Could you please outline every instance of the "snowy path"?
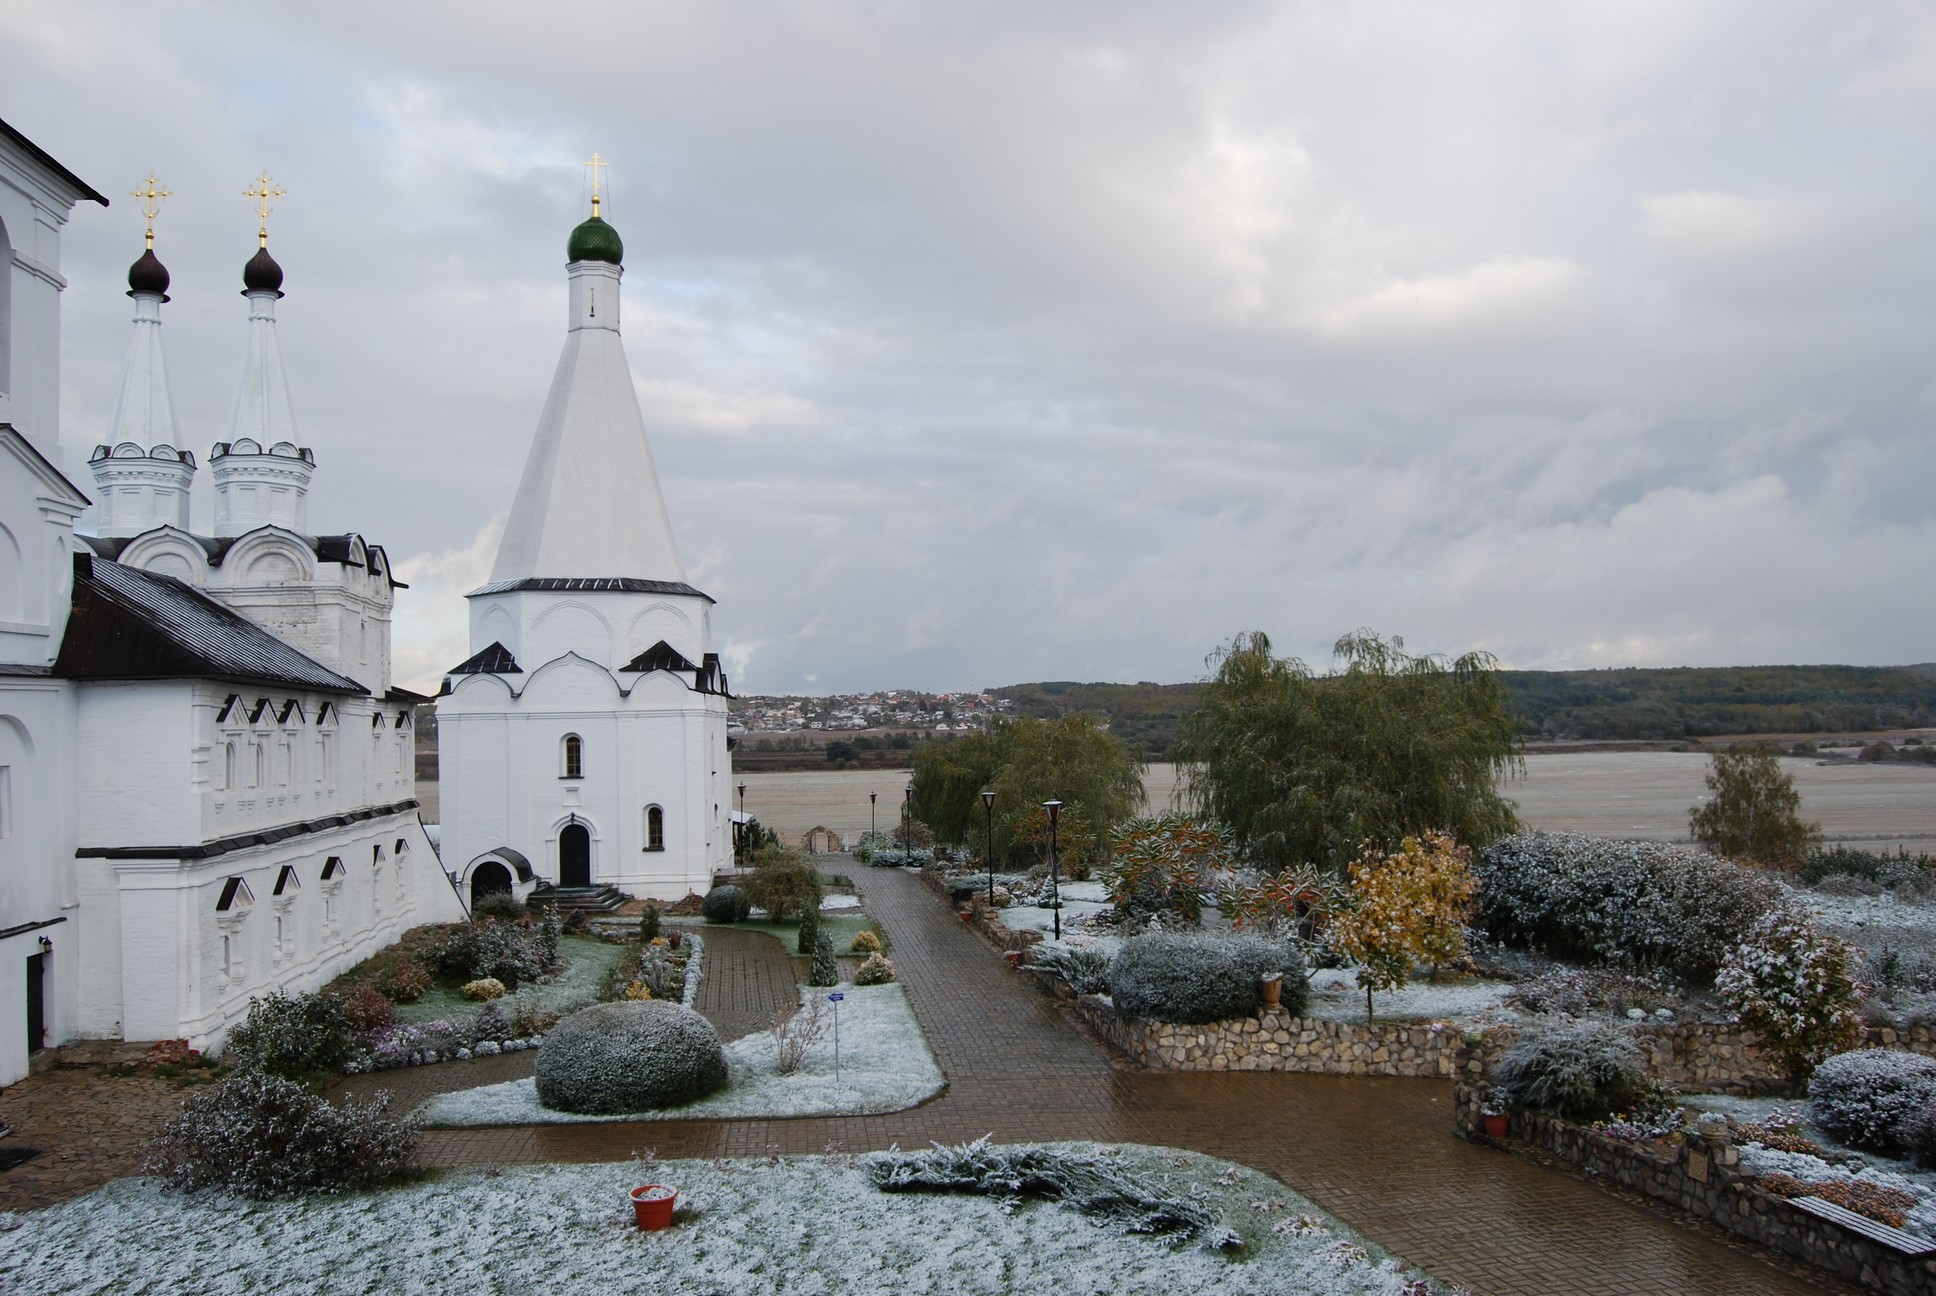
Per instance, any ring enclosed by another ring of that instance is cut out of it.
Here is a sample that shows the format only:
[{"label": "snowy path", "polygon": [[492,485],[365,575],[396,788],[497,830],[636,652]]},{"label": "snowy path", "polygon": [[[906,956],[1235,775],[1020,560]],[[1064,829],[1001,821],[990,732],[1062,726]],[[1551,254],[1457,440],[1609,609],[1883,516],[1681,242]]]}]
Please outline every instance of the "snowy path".
[{"label": "snowy path", "polygon": [[1444,1082],[1291,1075],[1155,1073],[1122,1066],[1071,1027],[1028,978],[1014,974],[913,876],[894,870],[855,870],[868,907],[892,937],[894,962],[951,1089],[924,1107],[882,1116],[781,1120],[693,1121],[432,1131],[424,1139],[423,1159],[443,1165],[620,1160],[649,1146],[664,1158],[819,1152],[834,1143],[849,1151],[963,1141],[991,1132],[997,1141],[1083,1138],[1180,1146],[1238,1160],[1282,1179],[1392,1251],[1479,1293],[1702,1293],[1782,1296],[1841,1290],[1813,1277],[1801,1281],[1700,1231],[1560,1174],[1455,1138],[1449,1131],[1450,1086]]}]

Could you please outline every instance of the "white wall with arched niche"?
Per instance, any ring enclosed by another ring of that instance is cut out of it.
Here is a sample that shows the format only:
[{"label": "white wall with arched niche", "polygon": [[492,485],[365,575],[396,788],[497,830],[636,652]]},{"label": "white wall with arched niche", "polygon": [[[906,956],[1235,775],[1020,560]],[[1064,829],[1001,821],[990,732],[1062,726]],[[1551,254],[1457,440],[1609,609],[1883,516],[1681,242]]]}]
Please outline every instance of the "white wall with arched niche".
[{"label": "white wall with arched niche", "polygon": [[613,631],[605,617],[585,602],[570,601],[555,604],[541,612],[532,622],[526,640],[528,659],[520,657],[520,664],[528,670],[567,653],[573,653],[607,666],[622,665],[613,660]]},{"label": "white wall with arched niche", "polygon": [[118,558],[123,565],[172,577],[199,587],[206,587],[209,581],[209,568],[206,550],[189,534],[171,527],[165,527],[145,533],[130,542]]},{"label": "white wall with arched niche", "polygon": [[687,613],[668,601],[660,600],[649,605],[632,620],[627,633],[624,661],[631,660],[660,641],[666,642],[697,665],[702,661],[706,639],[700,628]]}]

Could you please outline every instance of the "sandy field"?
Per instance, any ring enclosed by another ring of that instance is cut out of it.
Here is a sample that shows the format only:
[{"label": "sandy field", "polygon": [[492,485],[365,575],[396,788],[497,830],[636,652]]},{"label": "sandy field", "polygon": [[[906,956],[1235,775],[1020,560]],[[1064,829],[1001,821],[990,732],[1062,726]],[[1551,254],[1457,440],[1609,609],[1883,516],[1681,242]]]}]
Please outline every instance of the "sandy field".
[{"label": "sandy field", "polygon": [[[1508,782],[1505,789],[1530,827],[1627,837],[1686,839],[1688,810],[1701,798],[1708,759],[1701,754],[1654,752],[1584,752],[1528,756],[1526,777]],[[1842,764],[1822,766],[1810,759],[1788,758],[1782,762],[1802,793],[1802,812],[1820,823],[1827,840],[1859,843],[1870,848],[1904,845],[1913,850],[1936,851],[1936,768]],[[792,838],[823,824],[843,834],[858,834],[870,827],[868,793],[877,793],[877,823],[883,831],[895,825],[908,776],[902,771],[828,771],[745,774],[746,808],[764,824]],[[1177,782],[1173,765],[1152,765],[1145,782],[1152,810],[1170,806]],[[418,784],[426,821],[436,822],[436,784]]]}]

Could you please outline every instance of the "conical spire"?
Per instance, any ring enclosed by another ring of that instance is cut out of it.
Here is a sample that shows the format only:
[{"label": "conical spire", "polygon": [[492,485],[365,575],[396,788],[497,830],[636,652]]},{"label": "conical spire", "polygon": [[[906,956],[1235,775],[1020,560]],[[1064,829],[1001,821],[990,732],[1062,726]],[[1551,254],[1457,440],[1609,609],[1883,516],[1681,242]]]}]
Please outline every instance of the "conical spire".
[{"label": "conical spire", "polygon": [[[614,258],[575,258],[567,268],[570,304],[567,336],[492,572],[493,583],[534,578],[634,578],[684,583],[685,572],[670,525],[619,329],[619,283],[623,271]],[[615,230],[609,246],[619,246]]]},{"label": "conical spire", "polygon": [[130,268],[128,296],[134,301],[133,323],[120,392],[109,429],[110,444],[134,443],[145,450],[159,445],[174,448],[181,443],[167,375],[161,332],[161,306],[167,302],[168,273],[150,246]]},{"label": "conical spire", "polygon": [[275,200],[285,194],[265,173],[243,194],[251,199],[260,221],[259,249],[243,269],[244,295],[248,301],[249,334],[242,373],[231,408],[226,435],[230,443],[248,439],[265,448],[280,442],[296,444],[297,436],[275,330],[275,304],[282,296],[283,271],[267,251],[266,221]]}]

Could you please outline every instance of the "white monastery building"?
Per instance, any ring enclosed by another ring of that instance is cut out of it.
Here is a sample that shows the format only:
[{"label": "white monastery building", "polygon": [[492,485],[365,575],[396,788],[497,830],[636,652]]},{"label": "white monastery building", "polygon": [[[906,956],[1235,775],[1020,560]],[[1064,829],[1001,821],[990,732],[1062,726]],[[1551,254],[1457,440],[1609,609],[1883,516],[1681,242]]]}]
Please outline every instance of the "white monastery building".
[{"label": "white monastery building", "polygon": [[[42,1046],[78,1039],[175,1040],[217,1048],[255,996],[273,988],[311,992],[420,923],[461,920],[465,911],[416,814],[412,695],[390,685],[390,617],[397,588],[383,550],[353,533],[311,533],[305,496],[318,461],[296,432],[274,327],[284,273],[266,249],[271,183],[259,182],[260,246],[243,271],[247,349],[226,432],[207,457],[215,495],[213,535],[189,531],[189,491],[199,466],[176,425],[161,342],[170,277],[153,250],[153,217],[163,190],[136,191],[150,220],[147,249],[128,273],[134,325],[118,404],[90,459],[92,489],[84,493],[64,472],[58,434],[59,233],[77,202],[107,200],[0,121],[0,853],[0,1085],[21,1078]],[[96,536],[75,530],[91,502]]]},{"label": "white monastery building", "polygon": [[711,599],[688,583],[666,510],[620,333],[621,239],[600,213],[596,182],[591,215],[567,240],[567,335],[488,584],[469,595],[472,657],[448,672],[438,706],[444,860],[473,898],[490,890],[601,887],[665,900],[705,891],[731,853],[726,680],[712,646]]}]

